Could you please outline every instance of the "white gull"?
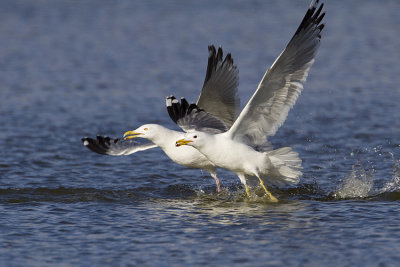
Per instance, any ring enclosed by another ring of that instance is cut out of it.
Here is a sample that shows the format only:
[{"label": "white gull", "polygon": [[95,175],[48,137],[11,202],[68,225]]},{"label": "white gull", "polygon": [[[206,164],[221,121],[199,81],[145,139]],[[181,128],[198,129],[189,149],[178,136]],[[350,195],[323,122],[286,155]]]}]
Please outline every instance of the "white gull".
[{"label": "white gull", "polygon": [[[238,71],[229,53],[223,60],[223,52],[220,46],[217,51],[212,44],[209,48],[208,64],[204,84],[200,95],[196,104],[190,104],[183,98],[179,101],[173,96],[167,97],[166,102],[168,112],[172,120],[185,131],[192,129],[200,130],[212,134],[221,133],[226,131],[232,125],[240,111],[240,102],[237,91],[238,83]],[[217,167],[202,154],[192,147],[187,147],[183,150],[176,147],[175,142],[178,138],[182,138],[184,133],[180,131],[172,130],[160,125],[154,124],[145,124],[133,131],[129,131],[124,134],[125,139],[111,138],[104,136],[97,136],[97,138],[92,138],[86,137],[82,139],[84,145],[91,150],[98,153],[115,156],[129,155],[141,151],[156,147],[160,147],[170,159],[179,164],[191,168],[198,168],[206,170],[215,180],[217,186],[217,190],[220,191],[220,182],[217,176]],[[141,144],[132,140],[127,140],[138,137],[150,140],[151,142]]]},{"label": "white gull", "polygon": [[274,202],[278,201],[267,189],[264,183],[279,186],[298,183],[302,174],[301,160],[296,152],[289,147],[285,147],[275,150],[260,151],[260,147],[267,143],[267,137],[273,136],[286,119],[289,111],[293,106],[302,90],[318,49],[321,37],[321,32],[324,26],[321,22],[325,14],[321,12],[324,4],[319,5],[319,0],[313,0],[303,19],[294,35],[284,50],[264,75],[257,89],[228,132],[213,135],[197,130],[186,133],[184,139],[176,140],[176,146],[190,146],[196,148],[217,166],[230,170],[236,173],[244,186],[249,197],[250,193],[246,180],[252,176],[256,176],[270,200]]}]

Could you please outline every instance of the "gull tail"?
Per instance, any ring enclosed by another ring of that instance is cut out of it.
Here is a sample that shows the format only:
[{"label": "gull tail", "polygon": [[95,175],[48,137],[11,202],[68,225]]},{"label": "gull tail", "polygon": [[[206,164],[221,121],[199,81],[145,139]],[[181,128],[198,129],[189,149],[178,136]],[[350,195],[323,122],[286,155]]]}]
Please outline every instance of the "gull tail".
[{"label": "gull tail", "polygon": [[297,152],[293,151],[291,147],[284,147],[279,149],[271,151],[266,153],[275,169],[268,176],[268,178],[274,178],[272,179],[268,179],[271,183],[275,185],[280,186],[291,184],[297,184],[299,181],[302,174],[301,170],[302,166],[301,165],[302,161],[299,157],[299,155]]}]

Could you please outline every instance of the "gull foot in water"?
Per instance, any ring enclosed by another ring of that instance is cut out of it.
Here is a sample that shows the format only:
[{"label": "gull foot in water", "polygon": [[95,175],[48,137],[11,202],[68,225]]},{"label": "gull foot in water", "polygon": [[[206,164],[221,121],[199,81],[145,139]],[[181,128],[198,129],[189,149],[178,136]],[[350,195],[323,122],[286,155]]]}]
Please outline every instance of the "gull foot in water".
[{"label": "gull foot in water", "polygon": [[278,199],[275,197],[269,192],[264,184],[263,180],[259,177],[257,175],[258,180],[259,178],[260,184],[265,191],[267,195],[270,199],[270,201],[275,203],[278,202]]},{"label": "gull foot in water", "polygon": [[250,191],[247,185],[245,183],[244,187],[245,186],[246,193],[249,199],[251,196]]}]

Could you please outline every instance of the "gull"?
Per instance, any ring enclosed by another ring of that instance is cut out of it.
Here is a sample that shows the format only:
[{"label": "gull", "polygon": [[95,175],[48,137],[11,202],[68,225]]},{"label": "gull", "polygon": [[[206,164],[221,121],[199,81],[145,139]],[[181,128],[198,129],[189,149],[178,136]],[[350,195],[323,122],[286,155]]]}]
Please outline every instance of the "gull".
[{"label": "gull", "polygon": [[[185,131],[195,125],[195,129],[212,134],[222,133],[228,130],[235,120],[240,111],[240,101],[237,90],[238,84],[238,70],[229,52],[223,60],[223,52],[220,46],[217,51],[213,45],[208,46],[209,53],[208,62],[205,79],[201,93],[196,103],[189,104],[185,98],[181,98],[181,103],[174,96],[166,97],[167,110],[170,117],[175,123]],[[206,170],[215,180],[218,192],[221,192],[220,182],[217,176],[217,167],[195,148],[187,147],[183,150],[176,147],[174,142],[178,139],[183,137],[184,132],[172,130],[160,125],[154,124],[145,124],[133,131],[125,132],[124,139],[99,136],[95,139],[86,137],[82,139],[84,145],[91,150],[98,153],[115,156],[129,155],[139,151],[150,149],[156,147],[160,147],[171,160],[181,165],[191,168],[197,168]],[[151,141],[141,144],[130,139],[139,137]]]},{"label": "gull", "polygon": [[232,126],[227,132],[211,135],[205,132],[194,130],[185,134],[184,138],[176,141],[176,146],[190,146],[196,148],[217,166],[230,170],[236,173],[246,190],[247,194],[250,198],[250,192],[246,180],[251,176],[257,177],[266,194],[273,203],[279,201],[266,188],[264,181],[269,184],[279,186],[298,183],[302,173],[301,160],[296,152],[289,147],[284,147],[276,150],[258,151],[258,148],[267,142],[267,137],[273,136],[286,119],[289,111],[293,106],[302,90],[318,49],[324,24],[320,24],[325,14],[321,13],[323,6],[323,2],[318,9],[319,0],[313,0],[310,5],[303,19],[291,40],[283,51],[264,75],[255,92]]}]

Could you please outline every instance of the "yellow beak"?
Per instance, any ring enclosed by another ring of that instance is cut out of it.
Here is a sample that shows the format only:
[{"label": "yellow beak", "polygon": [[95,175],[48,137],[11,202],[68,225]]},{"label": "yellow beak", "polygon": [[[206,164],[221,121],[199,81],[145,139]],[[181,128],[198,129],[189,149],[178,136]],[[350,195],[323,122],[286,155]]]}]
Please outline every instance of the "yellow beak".
[{"label": "yellow beak", "polygon": [[125,140],[126,140],[138,137],[140,135],[142,135],[142,133],[138,133],[134,131],[128,131],[126,132],[125,132],[123,136]]},{"label": "yellow beak", "polygon": [[194,142],[190,140],[181,139],[177,141],[176,142],[176,147],[183,146],[181,145],[186,145],[191,142]]}]

